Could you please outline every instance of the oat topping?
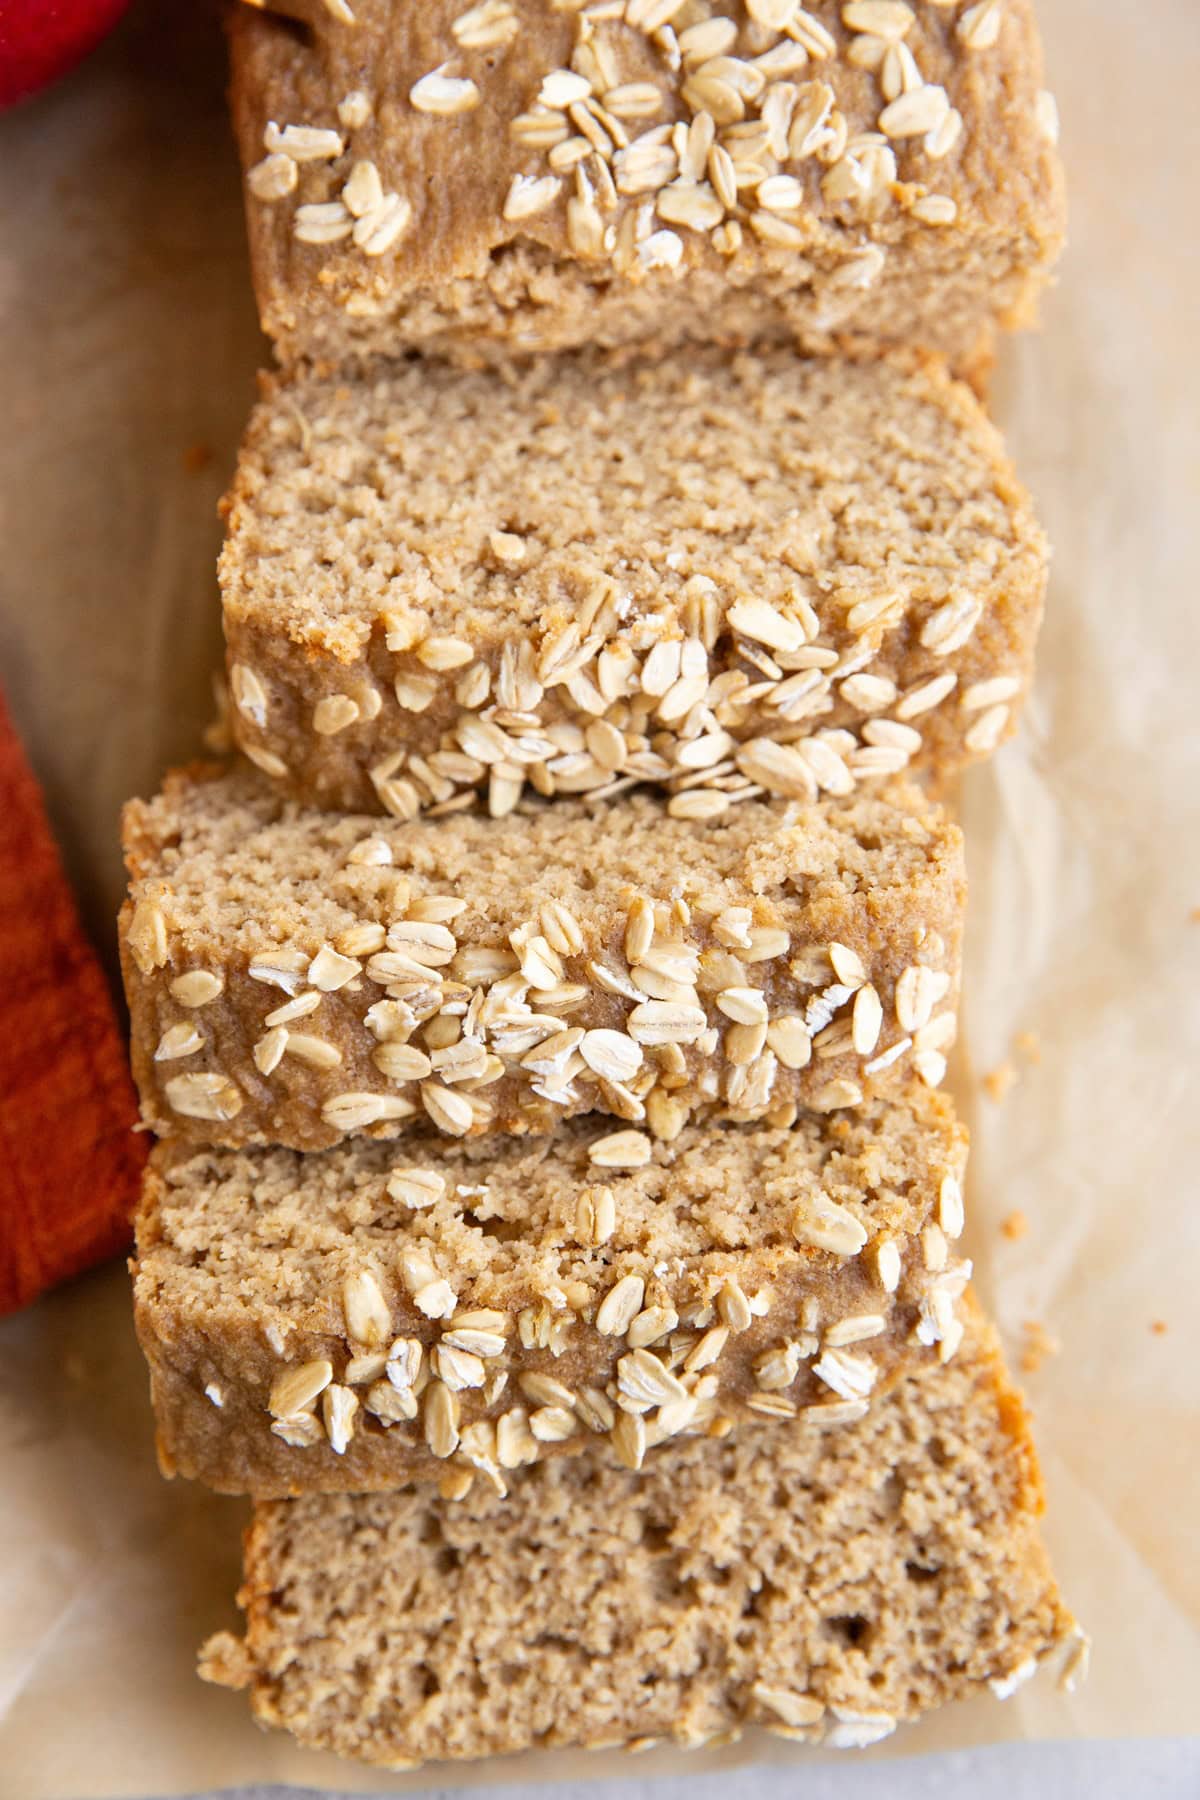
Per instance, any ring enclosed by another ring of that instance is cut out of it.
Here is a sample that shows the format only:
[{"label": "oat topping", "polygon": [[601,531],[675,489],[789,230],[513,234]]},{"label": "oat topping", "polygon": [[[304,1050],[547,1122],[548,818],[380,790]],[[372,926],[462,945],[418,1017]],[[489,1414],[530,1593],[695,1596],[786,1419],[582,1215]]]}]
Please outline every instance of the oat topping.
[{"label": "oat topping", "polygon": [[510,0],[482,0],[482,4],[477,4],[461,14],[452,24],[451,31],[457,43],[464,49],[489,49],[508,45],[517,37],[520,27],[515,7]]},{"label": "oat topping", "polygon": [[234,1083],[218,1071],[193,1073],[170,1078],[163,1086],[169,1105],[181,1116],[215,1122],[226,1122],[236,1117],[243,1104],[242,1097]]},{"label": "oat topping", "polygon": [[1016,1665],[1006,1676],[990,1678],[988,1685],[994,1697],[1000,1700],[1010,1699],[1015,1692],[1037,1673],[1037,1657],[1031,1656]]},{"label": "oat topping", "polygon": [[409,99],[413,107],[420,112],[448,117],[471,110],[479,104],[481,96],[478,88],[472,79],[447,75],[444,66],[422,77],[410,90]]},{"label": "oat topping", "polygon": [[370,96],[365,90],[355,89],[348,92],[337,105],[338,120],[348,131],[359,130],[369,121],[373,114],[373,103]]},{"label": "oat topping", "polygon": [[[948,1361],[962,1339],[958,1309],[970,1268],[949,1256],[945,1228],[957,1226],[958,1179],[941,1148],[919,1175],[918,1215],[899,1241],[824,1192],[821,1158],[829,1157],[832,1180],[871,1189],[927,1154],[911,1114],[881,1104],[881,1118],[846,1133],[809,1124],[801,1137],[777,1129],[749,1154],[762,1190],[744,1203],[771,1206],[771,1238],[792,1236],[796,1251],[767,1265],[748,1244],[737,1263],[712,1250],[628,1264],[643,1227],[619,1224],[623,1208],[666,1202],[661,1231],[673,1216],[706,1243],[712,1227],[691,1216],[711,1180],[710,1157],[743,1154],[743,1131],[692,1130],[681,1174],[635,1171],[597,1184],[589,1175],[588,1145],[602,1141],[591,1124],[572,1127],[551,1165],[535,1150],[536,1213],[561,1220],[556,1278],[542,1248],[534,1297],[497,1239],[495,1274],[458,1263],[456,1211],[479,1206],[492,1213],[491,1184],[459,1180],[472,1154],[451,1144],[427,1155],[434,1167],[415,1167],[389,1146],[348,1146],[319,1161],[282,1152],[207,1153],[178,1164],[190,1180],[249,1183],[256,1195],[255,1226],[231,1230],[222,1280],[235,1287],[239,1255],[260,1255],[284,1223],[294,1277],[323,1279],[319,1265],[303,1274],[309,1220],[338,1272],[306,1297],[281,1270],[281,1292],[293,1296],[263,1324],[275,1370],[261,1396],[262,1425],[292,1451],[367,1454],[383,1433],[400,1459],[425,1453],[487,1476],[595,1434],[605,1436],[617,1460],[639,1468],[657,1445],[681,1435],[718,1434],[744,1412],[767,1419],[806,1419],[826,1430],[861,1417],[882,1375],[916,1348]],[[877,1304],[848,1304],[806,1250],[878,1277]],[[329,1211],[330,1194],[350,1194],[363,1229],[376,1216],[389,1235],[352,1244],[359,1227]],[[493,1166],[500,1189],[532,1190],[515,1172],[532,1151],[513,1143]],[[220,1362],[221,1403],[245,1394],[245,1376]],[[781,1184],[772,1162],[806,1141],[793,1177]],[[951,1125],[942,1103],[921,1102],[930,1111],[921,1133]],[[194,1220],[196,1200],[184,1187],[173,1216]],[[725,1185],[719,1177],[711,1195],[719,1219]],[[558,1200],[564,1180],[577,1183],[577,1199]],[[237,1205],[241,1188],[221,1188],[223,1205]],[[150,1242],[168,1243],[172,1229],[153,1228]],[[199,1384],[213,1405],[208,1361]],[[414,1223],[433,1207],[442,1208],[430,1226]],[[159,1292],[163,1276],[147,1268],[146,1277]]]},{"label": "oat topping", "polygon": [[[472,900],[419,889],[392,872],[379,839],[365,839],[341,852],[347,881],[387,881],[392,903],[385,918],[342,925],[314,949],[285,944],[247,954],[246,974],[267,991],[249,1049],[262,1082],[288,1085],[297,1064],[329,1080],[312,1103],[330,1132],[360,1132],[421,1118],[447,1137],[471,1136],[493,1127],[497,1113],[602,1110],[622,1123],[589,1146],[596,1173],[645,1167],[657,1142],[671,1143],[695,1110],[716,1108],[747,1119],[770,1111],[785,1078],[815,1072],[809,1103],[825,1111],[859,1104],[865,1080],[907,1063],[930,1086],[940,1081],[956,1029],[947,945],[930,931],[919,957],[898,971],[839,940],[806,944],[750,906],[731,906],[700,893],[668,903],[637,892],[628,895],[619,950],[597,943],[594,925],[563,900],[546,900],[521,924],[495,923],[495,941],[481,943]],[[219,1000],[228,1005],[232,968],[167,973],[154,1061],[212,1058],[210,1034],[166,1005],[200,1017]],[[185,1118],[227,1123],[246,1105],[242,1083],[218,1066],[167,1077],[161,1089],[170,1108]],[[858,1230],[834,1208],[798,1222],[797,1229],[813,1246],[835,1248]],[[438,1178],[417,1168],[396,1172],[393,1196],[415,1211],[439,1198]],[[144,942],[171,954],[164,912],[156,907],[150,931],[145,900],[134,909],[128,929],[134,963]],[[611,1230],[612,1201],[600,1185],[581,1210],[582,1232]],[[356,1086],[356,1068],[379,1084]]]},{"label": "oat topping", "polygon": [[1052,145],[1058,145],[1060,134],[1060,124],[1058,107],[1055,97],[1050,91],[1044,89],[1039,91],[1036,104],[1036,116],[1039,129],[1046,142]]},{"label": "oat topping", "polygon": [[176,1060],[193,1055],[204,1048],[205,1038],[195,1024],[189,1021],[182,1021],[164,1030],[153,1055],[156,1062]]},{"label": "oat topping", "polygon": [[[804,6],[755,0],[743,25],[700,4],[614,0],[578,9],[570,66],[546,69],[510,123],[511,140],[527,165],[513,173],[502,212],[513,225],[555,212],[575,256],[605,262],[631,281],[680,267],[690,252],[684,238],[725,258],[739,254],[747,229],[766,249],[803,250],[813,184],[853,222],[868,224],[897,208],[934,229],[954,222],[956,204],[900,167],[911,146],[934,164],[960,150],[965,124],[941,85],[926,81],[908,40],[917,14],[898,0],[864,0],[841,7],[841,39]],[[444,62],[415,81],[406,98],[417,113],[447,122],[493,100],[504,72],[491,64],[520,34],[520,16],[508,0],[485,0],[461,13],[450,25]],[[301,202],[293,226],[299,241],[320,245],[352,240],[366,255],[382,255],[409,228],[410,201],[364,182],[356,165],[337,201]],[[300,168],[341,159],[347,142],[332,126],[271,122],[264,135],[266,158],[247,173],[248,190],[260,203],[275,205],[296,193]],[[1003,26],[1002,0],[983,0],[960,11],[954,30],[961,52],[971,56],[995,49]],[[842,62],[869,73],[877,86],[875,117],[852,130],[829,77]],[[847,256],[834,280],[845,286],[868,286],[878,278],[886,253],[873,243]],[[337,121],[349,135],[367,126],[375,111],[372,99],[356,90],[338,103]],[[351,188],[370,195],[365,230],[350,232]],[[1055,129],[1048,95],[1039,115],[1047,138]],[[657,66],[652,78],[641,73],[648,50]],[[326,0],[332,15],[341,17],[345,0]]]},{"label": "oat topping", "polygon": [[[663,637],[679,627],[675,613],[646,614],[632,627],[611,597],[594,612],[587,636],[551,627],[533,652],[518,707],[506,703],[513,657],[506,645],[496,661],[477,659],[467,642],[423,633],[419,615],[410,614],[404,633],[388,633],[397,655],[422,667],[398,669],[393,688],[402,711],[421,713],[451,697],[457,721],[441,732],[440,747],[420,754],[397,749],[371,769],[377,805],[400,819],[455,810],[484,787],[493,817],[514,811],[529,783],[543,798],[574,793],[605,799],[635,781],[665,786],[674,817],[715,819],[740,801],[764,795],[812,802],[821,795],[848,796],[861,781],[900,774],[924,752],[924,733],[912,722],[948,700],[958,681],[952,670],[899,693],[888,678],[863,672],[860,665],[880,653],[878,611],[850,608],[846,624],[863,633],[856,650],[826,648],[817,615],[798,590],[784,603],[733,601],[724,614],[717,593],[707,594],[696,636]],[[1006,674],[972,686],[962,699],[965,750],[987,755],[1004,737],[1021,678]],[[284,760],[246,731],[269,732],[269,700],[261,677],[241,664],[240,746],[271,775],[287,774]],[[927,613],[918,636],[923,647],[938,659],[962,648],[980,620],[980,601],[964,598]],[[351,730],[362,715],[359,701],[335,693],[319,701],[311,722],[317,739]],[[867,715],[836,729],[819,722],[839,697]],[[469,683],[458,673],[470,664]]]},{"label": "oat topping", "polygon": [[1073,1693],[1087,1680],[1090,1662],[1091,1638],[1081,1627],[1075,1626],[1067,1641],[1058,1679],[1059,1687],[1068,1694]]},{"label": "oat topping", "polygon": [[877,1712],[861,1713],[835,1705],[831,1709],[834,1721],[826,1727],[821,1738],[822,1745],[835,1749],[861,1749],[880,1741],[893,1733],[897,1726],[897,1720],[889,1715]]},{"label": "oat topping", "polygon": [[[367,1754],[383,1766],[445,1750],[442,1723],[393,1704],[433,1652],[448,1616],[477,1621],[469,1667],[441,1683],[463,1753],[481,1755],[530,1743],[548,1716],[560,1742],[641,1749],[657,1739],[682,1745],[729,1742],[751,1722],[787,1739],[852,1750],[875,1742],[926,1708],[986,1688],[1005,1698],[1048,1661],[1080,1674],[1087,1643],[1060,1602],[1036,1530],[1037,1490],[1022,1411],[974,1321],[974,1342],[956,1371],[926,1370],[882,1395],[860,1431],[827,1430],[808,1414],[850,1412],[848,1401],[804,1409],[787,1432],[729,1432],[724,1414],[665,1460],[652,1456],[662,1428],[651,1413],[615,1417],[611,1453],[561,1458],[511,1482],[506,1474],[555,1446],[573,1395],[522,1396],[500,1418],[457,1425],[458,1448],[436,1483],[395,1494],[329,1495],[260,1508],[249,1542],[247,1645],[214,1644],[207,1653],[220,1678],[253,1682],[258,1716],[287,1724],[313,1746]],[[656,1701],[645,1685],[645,1644],[635,1600],[659,1579],[671,1584],[680,1631],[721,1648]],[[543,1581],[548,1528],[567,1518],[587,1570],[587,1591]],[[597,1629],[605,1634],[606,1691],[579,1696],[553,1678],[564,1653],[582,1658]],[[536,1696],[553,1689],[553,1714],[513,1699],[512,1642],[528,1647]],[[793,1568],[788,1607],[761,1604],[763,1567]],[[380,1581],[408,1624],[384,1643],[378,1632]],[[350,1680],[351,1707],[321,1713],[318,1701]],[[876,1645],[857,1621],[887,1616],[888,1645]],[[448,1517],[444,1504],[472,1492],[471,1512]],[[785,1417],[787,1403],[762,1392],[765,1416]],[[903,1481],[879,1484],[903,1447]],[[839,1505],[812,1507],[812,1496],[836,1496]],[[488,1560],[499,1534],[507,1555]]]}]

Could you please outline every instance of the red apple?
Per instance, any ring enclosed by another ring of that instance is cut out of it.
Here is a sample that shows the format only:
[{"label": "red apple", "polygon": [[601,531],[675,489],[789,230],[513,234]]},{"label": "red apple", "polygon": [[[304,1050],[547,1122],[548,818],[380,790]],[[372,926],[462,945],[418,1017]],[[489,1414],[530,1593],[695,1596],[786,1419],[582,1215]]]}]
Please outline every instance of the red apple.
[{"label": "red apple", "polygon": [[34,93],[69,70],[101,41],[125,10],[129,0],[0,0],[0,108]]}]

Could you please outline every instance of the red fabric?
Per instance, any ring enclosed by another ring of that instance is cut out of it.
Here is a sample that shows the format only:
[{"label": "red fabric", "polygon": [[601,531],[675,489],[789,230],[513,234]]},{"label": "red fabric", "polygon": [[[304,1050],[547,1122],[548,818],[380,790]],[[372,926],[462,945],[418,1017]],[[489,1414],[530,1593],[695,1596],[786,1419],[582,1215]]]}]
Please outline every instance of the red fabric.
[{"label": "red fabric", "polygon": [[19,1308],[53,1285],[123,1250],[129,1242],[131,1215],[148,1146],[143,1135],[132,1132],[138,1113],[124,1045],[103,971],[86,939],[43,808],[40,792],[0,697],[0,1315]]},{"label": "red fabric", "polygon": [[35,92],[69,70],[100,42],[124,11],[129,0],[0,0],[0,106],[8,105]]}]

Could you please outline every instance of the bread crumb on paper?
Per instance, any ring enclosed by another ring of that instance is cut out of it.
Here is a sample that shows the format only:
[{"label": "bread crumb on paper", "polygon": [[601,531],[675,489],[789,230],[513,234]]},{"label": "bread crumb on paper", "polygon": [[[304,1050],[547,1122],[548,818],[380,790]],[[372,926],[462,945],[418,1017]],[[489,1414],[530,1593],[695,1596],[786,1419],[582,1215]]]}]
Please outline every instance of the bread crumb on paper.
[{"label": "bread crumb on paper", "polygon": [[1059,1354],[1061,1350],[1061,1343],[1041,1322],[1031,1320],[1024,1323],[1026,1342],[1020,1357],[1020,1366],[1023,1372],[1030,1374],[1037,1372],[1046,1360]]},{"label": "bread crumb on paper", "polygon": [[1002,1103],[1017,1079],[1017,1072],[1011,1061],[1005,1061],[986,1073],[982,1078],[982,1085],[989,1098],[998,1105]]},{"label": "bread crumb on paper", "polygon": [[199,442],[191,445],[183,451],[182,463],[185,473],[192,475],[200,473],[212,464],[215,453],[213,447],[206,443]]}]

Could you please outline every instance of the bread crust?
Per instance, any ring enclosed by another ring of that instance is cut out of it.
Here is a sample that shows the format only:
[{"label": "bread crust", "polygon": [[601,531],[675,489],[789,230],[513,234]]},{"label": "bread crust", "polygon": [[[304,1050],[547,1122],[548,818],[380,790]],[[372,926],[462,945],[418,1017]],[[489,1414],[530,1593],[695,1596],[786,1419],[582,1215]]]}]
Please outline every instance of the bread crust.
[{"label": "bread crust", "polygon": [[[282,1151],[203,1152],[163,1145],[148,1171],[138,1218],[134,1292],[138,1333],[149,1364],[163,1467],[224,1491],[278,1497],[308,1492],[375,1491],[485,1465],[502,1485],[533,1459],[610,1443],[628,1382],[667,1371],[667,1410],[646,1412],[647,1454],[675,1436],[818,1406],[852,1415],[877,1399],[913,1361],[954,1355],[962,1332],[956,1310],[969,1267],[956,1257],[966,1139],[944,1098],[916,1089],[895,1104],[879,1102],[847,1117],[803,1117],[787,1132],[761,1126],[688,1128],[643,1168],[597,1178],[586,1153],[604,1122],[567,1124],[551,1139],[455,1144],[427,1137],[306,1155]],[[276,1385],[296,1369],[319,1364],[323,1387],[290,1425]],[[430,1385],[441,1378],[455,1392],[455,1432],[440,1441],[426,1416]],[[325,1415],[339,1388],[349,1427],[330,1432]]]},{"label": "bread crust", "polygon": [[669,1138],[692,1116],[791,1123],[799,1106],[834,1112],[919,1078],[938,1086],[954,1036],[965,885],[961,832],[915,788],[894,787],[875,797],[808,805],[746,801],[713,822],[672,819],[653,797],[633,794],[596,813],[566,800],[496,821],[469,814],[409,823],[298,810],[246,765],[169,777],[157,800],[128,804],[123,827],[131,890],[118,926],[143,1118],[159,1135],[198,1144],[281,1144],[303,1150],[327,1148],[349,1134],[383,1137],[430,1123],[449,1136],[539,1133],[580,1112],[607,1111],[617,1142],[592,1151],[601,1168],[648,1156],[651,1137]]},{"label": "bread crust", "polygon": [[[1031,0],[1010,0],[994,42],[944,7],[918,5],[884,69],[888,39],[846,25],[842,6],[815,0],[793,34],[751,25],[745,7],[723,0],[711,10],[737,27],[722,56],[740,93],[705,86],[713,61],[681,53],[674,32],[656,37],[622,20],[594,24],[571,10],[515,0],[501,41],[475,48],[454,37],[462,0],[358,0],[350,27],[314,3],[306,32],[268,12],[232,9],[233,112],[245,172],[252,265],[262,321],[284,361],[327,361],[410,348],[495,361],[588,343],[786,340],[821,350],[914,343],[946,352],[963,367],[979,357],[997,326],[1028,323],[1063,238],[1062,182]],[[618,141],[717,111],[716,143],[742,155],[759,114],[776,120],[771,140],[724,206],[725,181],[701,152],[636,175]],[[341,154],[259,174],[270,121],[330,131]],[[582,67],[592,79],[574,114],[542,104],[546,76]],[[934,96],[923,109],[942,129],[922,133],[887,108],[901,81]],[[378,207],[361,229],[339,200],[354,164],[368,161],[379,184],[349,197]],[[660,92],[645,115],[618,120],[603,102],[615,78],[623,98],[637,83]],[[469,85],[435,97],[414,88],[434,70]],[[774,174],[800,184],[789,190],[760,205],[757,187]],[[865,133],[879,137],[891,163],[853,156]],[[560,145],[583,131],[598,148],[579,164]],[[766,100],[778,88],[801,90],[794,105]],[[703,202],[679,194],[696,175]],[[515,177],[552,184],[514,192]],[[799,110],[810,129],[779,122]]]},{"label": "bread crust", "polygon": [[241,452],[220,565],[233,737],[292,796],[318,806],[406,815],[479,803],[498,817],[529,793],[607,795],[647,779],[666,789],[676,810],[713,808],[747,782],[782,796],[867,786],[902,770],[944,781],[1012,734],[1031,675],[1046,582],[1047,546],[999,437],[970,393],[931,358],[893,358],[883,363],[703,352],[657,363],[594,354],[547,359],[505,379],[428,364],[388,365],[353,383],[309,377],[267,383]]}]

